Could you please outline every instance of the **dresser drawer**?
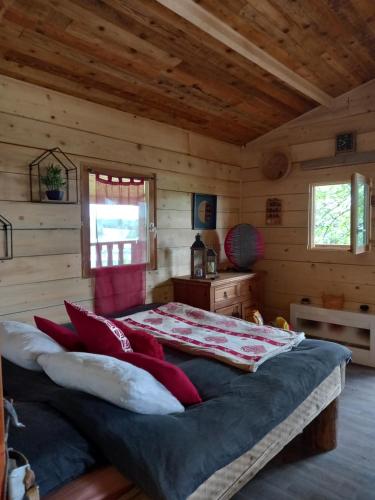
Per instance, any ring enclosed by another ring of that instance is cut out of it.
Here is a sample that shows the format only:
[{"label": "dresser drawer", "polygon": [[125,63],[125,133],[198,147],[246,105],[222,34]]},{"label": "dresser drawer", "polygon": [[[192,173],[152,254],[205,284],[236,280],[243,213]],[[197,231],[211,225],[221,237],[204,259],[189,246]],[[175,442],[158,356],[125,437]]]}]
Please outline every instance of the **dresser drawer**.
[{"label": "dresser drawer", "polygon": [[231,284],[233,285],[228,285],[224,287],[219,287],[215,289],[215,295],[214,293],[215,301],[215,305],[234,299],[239,296],[239,285],[237,284]]},{"label": "dresser drawer", "polygon": [[234,316],[240,318],[241,318],[241,304],[234,304],[232,305],[227,307],[221,308],[215,310],[216,313],[228,316]]},{"label": "dresser drawer", "polygon": [[213,280],[191,278],[190,276],[185,276],[172,278],[174,291],[174,300],[180,302],[209,311],[214,311],[220,314],[231,316],[243,317],[251,317],[251,308],[259,308],[262,302],[263,273],[251,273],[231,272],[227,272],[221,273]]}]

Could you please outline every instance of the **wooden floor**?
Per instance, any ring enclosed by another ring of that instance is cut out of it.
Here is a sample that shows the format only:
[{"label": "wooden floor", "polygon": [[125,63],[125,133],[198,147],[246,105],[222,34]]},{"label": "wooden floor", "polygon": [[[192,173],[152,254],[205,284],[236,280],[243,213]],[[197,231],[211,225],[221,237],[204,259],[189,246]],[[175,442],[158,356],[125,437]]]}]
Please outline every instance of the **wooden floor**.
[{"label": "wooden floor", "polygon": [[348,367],[346,385],[340,400],[338,447],[334,451],[306,458],[292,459],[276,458],[235,496],[234,500],[371,500],[375,500],[375,369],[352,365]]}]

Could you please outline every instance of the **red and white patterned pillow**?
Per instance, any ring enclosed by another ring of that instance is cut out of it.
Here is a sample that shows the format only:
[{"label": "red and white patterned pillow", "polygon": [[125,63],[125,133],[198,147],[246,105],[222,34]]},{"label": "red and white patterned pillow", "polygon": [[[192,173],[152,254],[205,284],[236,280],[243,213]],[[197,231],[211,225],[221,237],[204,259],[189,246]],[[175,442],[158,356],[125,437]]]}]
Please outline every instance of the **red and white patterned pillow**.
[{"label": "red and white patterned pillow", "polygon": [[129,341],[124,332],[109,319],[99,316],[75,304],[65,301],[65,306],[70,319],[74,326],[80,339],[87,351],[98,354],[112,355],[113,352],[119,352],[119,348],[123,352],[133,352]]}]

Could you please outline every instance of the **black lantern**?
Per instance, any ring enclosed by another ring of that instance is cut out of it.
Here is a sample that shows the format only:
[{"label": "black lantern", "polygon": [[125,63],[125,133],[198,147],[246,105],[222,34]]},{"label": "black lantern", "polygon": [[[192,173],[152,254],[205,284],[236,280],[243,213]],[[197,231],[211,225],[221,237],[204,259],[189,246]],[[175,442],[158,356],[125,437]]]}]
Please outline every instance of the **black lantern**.
[{"label": "black lantern", "polygon": [[45,151],[29,165],[30,189],[30,197],[32,202],[57,203],[66,203],[73,204],[78,203],[78,179],[77,168],[67,155],[59,148],[55,148]]},{"label": "black lantern", "polygon": [[208,248],[206,254],[206,278],[211,279],[215,279],[217,276],[217,254],[215,250],[211,248]]},{"label": "black lantern", "polygon": [[201,239],[199,232],[195,237],[195,241],[191,247],[191,278],[205,279],[206,263],[206,248],[204,244]]}]

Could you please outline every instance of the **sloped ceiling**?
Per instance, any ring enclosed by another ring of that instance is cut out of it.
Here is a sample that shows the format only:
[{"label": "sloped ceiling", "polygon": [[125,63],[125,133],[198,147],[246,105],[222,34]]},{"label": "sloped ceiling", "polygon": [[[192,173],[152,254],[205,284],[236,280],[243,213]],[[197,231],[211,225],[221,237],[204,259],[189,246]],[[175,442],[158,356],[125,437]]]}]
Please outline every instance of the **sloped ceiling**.
[{"label": "sloped ceiling", "polygon": [[[243,144],[281,125],[315,107],[317,103],[292,88],[213,37],[154,0],[0,0],[0,73],[112,107],[191,130],[232,143]],[[198,4],[286,67],[331,96],[335,97],[375,77],[375,1],[366,0],[200,0]]]}]

